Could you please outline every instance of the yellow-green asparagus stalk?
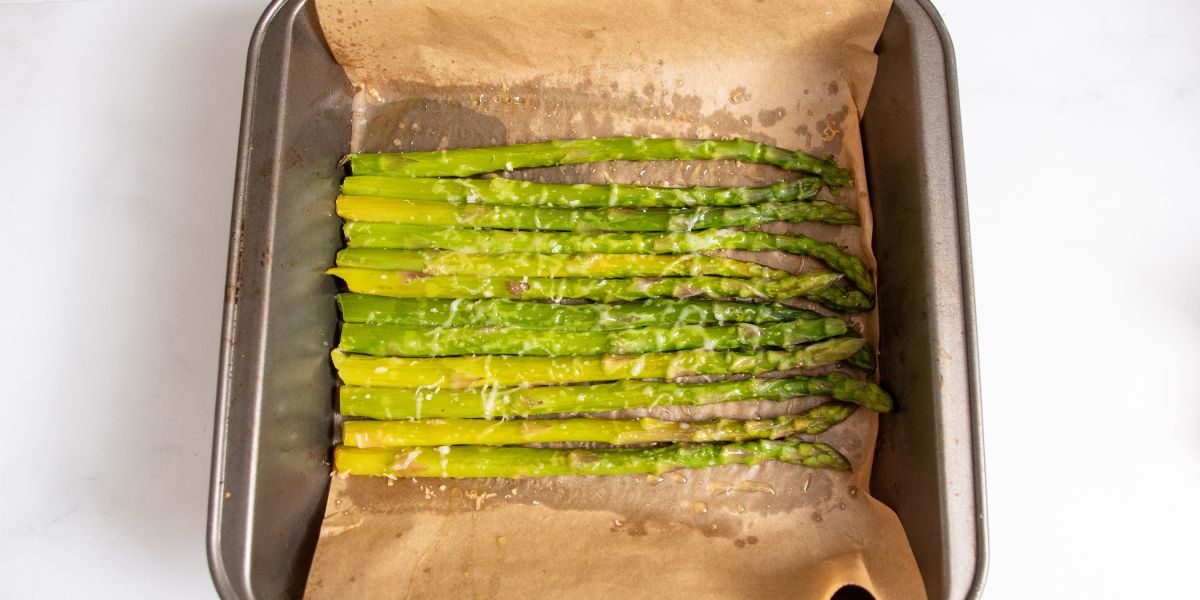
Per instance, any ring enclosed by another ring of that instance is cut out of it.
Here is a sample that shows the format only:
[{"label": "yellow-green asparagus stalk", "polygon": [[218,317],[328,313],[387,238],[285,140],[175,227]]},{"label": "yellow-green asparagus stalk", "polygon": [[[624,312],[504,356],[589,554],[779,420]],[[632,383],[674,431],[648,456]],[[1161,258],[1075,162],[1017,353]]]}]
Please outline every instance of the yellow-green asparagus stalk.
[{"label": "yellow-green asparagus stalk", "polygon": [[436,226],[464,227],[544,231],[609,232],[678,232],[727,227],[754,226],[776,221],[801,222],[821,222],[833,224],[858,224],[858,214],[840,205],[822,201],[772,202],[739,207],[647,208],[600,208],[580,209],[479,204],[458,204],[446,202],[372,196],[343,196],[336,199],[337,214],[345,220]]},{"label": "yellow-green asparagus stalk", "polygon": [[714,350],[768,347],[783,348],[843,335],[848,331],[847,325],[836,317],[760,325],[744,323],[729,326],[679,325],[637,328],[612,331],[557,331],[553,330],[487,327],[419,328],[348,323],[343,325],[339,346],[344,352],[384,356],[423,357],[468,355],[565,356],[662,352],[699,348]]},{"label": "yellow-green asparagus stalk", "polygon": [[821,319],[821,315],[815,312],[775,303],[703,300],[650,299],[616,304],[593,303],[583,304],[562,304],[501,299],[466,300],[459,299],[396,298],[350,293],[337,295],[344,322],[411,327],[510,327],[572,331],[604,331],[653,326],[684,325],[721,325],[739,323],[763,324],[799,320]]},{"label": "yellow-green asparagus stalk", "polygon": [[381,420],[448,417],[465,418],[523,417],[561,413],[581,413],[664,406],[696,406],[739,401],[778,401],[807,396],[823,396],[859,405],[876,412],[890,412],[893,403],[890,396],[876,384],[852,379],[841,373],[834,372],[821,376],[795,376],[784,378],[756,378],[700,383],[685,383],[627,380],[610,383],[524,387],[426,388],[399,388],[342,386],[339,392],[339,409],[342,414]]},{"label": "yellow-green asparagus stalk", "polygon": [[494,177],[483,179],[367,176],[347,176],[342,183],[342,192],[347,195],[399,197],[414,200],[438,200],[450,202],[578,208],[637,207],[680,208],[694,206],[741,206],[760,203],[811,199],[816,196],[822,185],[821,179],[809,177],[761,187],[713,187],[697,186],[682,188],[643,186],[622,184],[551,184]]},{"label": "yellow-green asparagus stalk", "polygon": [[742,260],[699,254],[663,255],[615,254],[545,254],[518,252],[491,255],[435,250],[404,250],[361,248],[347,248],[338,252],[336,266],[343,267],[421,272],[433,275],[474,275],[500,277],[524,276],[553,278],[574,277],[613,278],[695,276],[707,275],[740,278],[782,279],[789,276],[789,272]]},{"label": "yellow-green asparagus stalk", "polygon": [[352,292],[401,298],[455,298],[472,299],[503,298],[523,300],[545,300],[582,299],[603,302],[614,302],[656,298],[684,298],[782,300],[805,295],[830,285],[843,277],[839,274],[818,272],[791,275],[780,279],[740,279],[710,276],[603,279],[587,278],[492,277],[463,275],[431,276],[424,273],[336,267],[327,272],[342,279]]},{"label": "yellow-green asparagus stalk", "polygon": [[554,476],[656,474],[687,468],[695,469],[734,464],[753,465],[769,461],[779,461],[811,467],[848,471],[850,463],[833,448],[824,443],[787,440],[756,440],[718,444],[677,444],[648,448],[560,449],[502,446],[452,446],[361,449],[338,445],[334,453],[335,470],[344,475],[463,478],[486,477],[516,478]]},{"label": "yellow-green asparagus stalk", "polygon": [[695,375],[756,374],[831,364],[844,360],[859,350],[865,342],[860,338],[835,338],[784,350],[718,351],[700,349],[633,355],[604,355],[561,357],[510,356],[500,355],[423,358],[377,357],[344,353],[338,349],[332,352],[333,363],[344,383],[354,386],[456,388],[550,385],[564,383],[584,383],[636,379],[670,379]]},{"label": "yellow-green asparagus stalk", "polygon": [[799,415],[755,420],[720,419],[700,422],[681,422],[646,418],[627,420],[587,418],[494,420],[449,418],[391,421],[351,420],[343,423],[343,444],[360,448],[459,445],[511,445],[568,442],[589,442],[619,445],[671,442],[721,442],[784,438],[802,434],[818,435],[849,417],[858,406],[834,401],[819,405]]}]

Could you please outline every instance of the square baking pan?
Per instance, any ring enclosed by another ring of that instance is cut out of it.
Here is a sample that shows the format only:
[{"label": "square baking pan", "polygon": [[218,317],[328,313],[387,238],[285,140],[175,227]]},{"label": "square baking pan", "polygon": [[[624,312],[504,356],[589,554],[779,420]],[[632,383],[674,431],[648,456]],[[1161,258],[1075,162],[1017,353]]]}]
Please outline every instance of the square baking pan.
[{"label": "square baking pan", "polygon": [[[220,361],[208,529],[208,557],[215,586],[223,598],[274,598],[302,596],[328,493],[335,414],[331,400],[337,380],[328,359],[337,328],[336,285],[324,272],[342,244],[340,222],[329,200],[337,194],[341,172],[331,159],[349,152],[353,87],[324,43],[311,0],[277,0],[268,7],[253,34],[249,52],[235,186]],[[878,45],[878,72],[861,128],[875,219],[874,247],[879,270],[880,373],[902,409],[882,417],[871,486],[872,494],[897,512],[907,534],[931,600],[979,597],[986,565],[983,466],[966,205],[953,54],[944,25],[925,0],[895,0]]]}]

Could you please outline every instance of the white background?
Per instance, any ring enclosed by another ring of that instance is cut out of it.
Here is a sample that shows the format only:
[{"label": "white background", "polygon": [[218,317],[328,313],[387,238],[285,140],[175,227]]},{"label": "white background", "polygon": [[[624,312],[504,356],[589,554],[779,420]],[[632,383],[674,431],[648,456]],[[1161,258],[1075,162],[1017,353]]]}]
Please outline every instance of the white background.
[{"label": "white background", "polygon": [[[987,599],[1047,597],[1112,598],[1155,597],[1192,588],[1200,524],[1200,239],[1200,4],[1192,1],[938,1],[957,50],[973,239],[985,417],[991,544]],[[0,243],[6,259],[0,305],[4,419],[0,463],[10,486],[0,501],[0,597],[213,598],[205,557],[204,530],[221,301],[245,50],[265,0],[22,2],[0,0]]]}]

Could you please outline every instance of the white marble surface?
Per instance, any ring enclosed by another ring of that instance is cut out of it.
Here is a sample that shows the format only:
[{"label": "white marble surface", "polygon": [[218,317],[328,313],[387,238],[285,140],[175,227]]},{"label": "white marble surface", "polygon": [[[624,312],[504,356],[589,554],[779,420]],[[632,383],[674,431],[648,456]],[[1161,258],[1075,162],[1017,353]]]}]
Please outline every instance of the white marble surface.
[{"label": "white marble surface", "polygon": [[[938,1],[957,47],[974,242],[991,518],[991,568],[985,598],[1072,597],[1108,598],[1161,597],[1180,590],[1194,562],[1200,529],[1195,504],[1200,495],[1200,198],[1192,178],[1200,160],[1200,3],[1185,1],[1134,2]],[[22,2],[0,0],[0,169],[4,207],[0,243],[9,258],[0,309],[4,380],[3,469],[17,487],[0,501],[0,597],[211,598],[203,536],[222,285],[245,48],[263,0]]]}]

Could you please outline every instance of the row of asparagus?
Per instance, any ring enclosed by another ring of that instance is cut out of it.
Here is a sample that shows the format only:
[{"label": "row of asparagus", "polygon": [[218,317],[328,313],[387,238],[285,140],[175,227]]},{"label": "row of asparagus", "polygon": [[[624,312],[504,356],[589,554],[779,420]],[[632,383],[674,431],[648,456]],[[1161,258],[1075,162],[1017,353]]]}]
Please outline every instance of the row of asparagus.
[{"label": "row of asparagus", "polygon": [[[334,461],[339,472],[382,476],[485,477],[652,473],[675,469],[775,461],[846,470],[850,463],[829,445],[795,437],[822,434],[861,407],[880,412],[891,410],[891,398],[878,386],[835,372],[819,376],[771,376],[776,372],[845,362],[870,372],[875,355],[842,319],[778,303],[802,297],[839,311],[859,312],[873,307],[874,281],[864,264],[840,247],[801,235],[780,235],[740,229],[775,221],[857,224],[859,216],[843,206],[814,199],[821,187],[848,187],[850,172],[804,153],[744,141],[607,138],[445,151],[352,155],[337,206],[347,242],[331,272],[350,289],[338,298],[345,324],[333,360],[341,378],[340,409],[348,418]],[[675,160],[729,159],[770,164],[813,176],[762,187],[671,187],[540,183],[501,178],[464,178],[495,171],[609,160]],[[801,413],[772,419],[678,422],[653,419],[549,418],[545,416],[743,401],[781,401],[800,396],[826,396],[832,400]],[[817,258],[832,270],[797,274],[720,254],[728,250],[779,251]],[[595,449],[527,447],[550,442],[604,443],[615,447]],[[679,380],[704,375],[705,382]]]}]

